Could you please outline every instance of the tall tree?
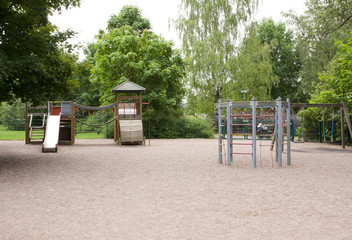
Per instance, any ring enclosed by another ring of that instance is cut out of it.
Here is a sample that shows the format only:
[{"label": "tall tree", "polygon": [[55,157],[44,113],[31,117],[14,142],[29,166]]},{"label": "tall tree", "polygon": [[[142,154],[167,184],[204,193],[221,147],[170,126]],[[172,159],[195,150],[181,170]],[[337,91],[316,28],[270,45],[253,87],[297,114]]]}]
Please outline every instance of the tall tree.
[{"label": "tall tree", "polygon": [[235,80],[227,84],[225,91],[225,95],[231,97],[231,99],[240,101],[249,100],[254,96],[259,100],[271,100],[271,93],[273,86],[277,86],[279,78],[274,74],[273,67],[271,60],[271,48],[269,44],[261,41],[260,35],[258,32],[258,24],[255,22],[247,27],[245,36],[240,46],[238,47],[236,56],[232,57],[229,63],[229,71],[231,78]]},{"label": "tall tree", "polygon": [[184,55],[191,60],[188,70],[188,74],[189,84],[193,91],[199,98],[206,99],[210,102],[213,107],[209,112],[213,112],[214,103],[223,96],[223,90],[226,84],[231,81],[227,68],[228,61],[234,54],[234,49],[238,31],[240,24],[248,20],[254,11],[257,5],[258,0],[226,0],[222,1],[214,0],[182,0],[181,7],[182,11],[176,23],[176,27],[180,34],[182,41],[182,47]]},{"label": "tall tree", "polygon": [[294,102],[299,102],[304,99],[303,94],[299,90],[299,75],[301,68],[300,52],[296,49],[296,45],[294,40],[292,31],[286,29],[286,25],[283,23],[275,23],[270,17],[269,19],[265,19],[259,24],[258,31],[260,40],[262,44],[266,43],[270,47],[271,63],[273,67],[274,74],[278,77],[278,84],[272,85],[271,94],[272,101],[280,97],[284,99],[289,98]]},{"label": "tall tree", "polygon": [[[149,21],[143,18],[139,9],[132,6],[125,6],[119,15],[110,18],[106,32],[101,32],[94,44],[90,45],[90,53],[92,57],[94,65],[92,69],[91,81],[100,91],[102,103],[109,103],[114,101],[114,96],[110,93],[112,88],[122,83],[127,79],[143,86],[148,90],[144,95],[144,100],[150,102],[152,107],[157,110],[165,108],[179,108],[184,93],[183,80],[186,63],[182,58],[178,51],[173,49],[173,44],[147,30],[151,27],[148,23],[144,25],[147,29],[135,28]],[[117,19],[124,19],[123,24],[115,24]],[[125,11],[133,14],[124,15]]]},{"label": "tall tree", "polygon": [[72,63],[74,60],[70,54],[64,52],[66,38],[72,37],[73,31],[60,32],[48,21],[48,15],[52,14],[56,10],[60,11],[71,6],[79,6],[79,0],[32,0],[28,1],[12,0],[0,1],[0,101],[12,100],[19,97],[23,100],[29,100],[35,103],[67,92],[69,85],[69,79],[72,74]]},{"label": "tall tree", "polygon": [[314,95],[312,99],[314,102],[325,103],[338,103],[344,101],[347,105],[349,109],[352,109],[352,32],[351,37],[347,43],[343,43],[342,41],[337,41],[336,44],[338,50],[336,55],[333,59],[329,64],[326,71],[319,74],[319,78],[322,82],[316,86],[316,90]]},{"label": "tall tree", "polygon": [[327,70],[327,67],[329,63],[335,56],[337,48],[334,44],[336,39],[340,40],[346,43],[349,37],[349,34],[352,28],[352,1],[348,0],[337,0],[333,1],[329,0],[306,0],[306,4],[307,10],[300,16],[298,16],[292,12],[285,14],[290,20],[295,27],[299,44],[302,60],[301,85],[305,92],[309,95],[313,93],[316,85],[320,80],[317,73]]}]

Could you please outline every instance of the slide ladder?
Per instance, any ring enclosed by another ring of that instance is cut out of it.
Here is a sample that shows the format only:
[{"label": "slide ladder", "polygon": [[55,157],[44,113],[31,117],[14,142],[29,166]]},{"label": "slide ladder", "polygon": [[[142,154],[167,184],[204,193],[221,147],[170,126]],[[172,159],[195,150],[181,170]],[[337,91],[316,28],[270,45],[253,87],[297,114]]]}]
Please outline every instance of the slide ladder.
[{"label": "slide ladder", "polygon": [[45,137],[44,142],[42,148],[42,152],[52,151],[57,152],[58,143],[59,137],[60,123],[61,113],[58,115],[48,115],[47,124],[45,133]]},{"label": "slide ladder", "polygon": [[[30,129],[29,138],[31,142],[36,142],[34,141],[43,142],[44,140],[45,126],[46,114],[30,114],[29,129]],[[32,119],[36,116],[42,116],[42,121],[40,126],[34,126],[33,122],[35,121]]]}]

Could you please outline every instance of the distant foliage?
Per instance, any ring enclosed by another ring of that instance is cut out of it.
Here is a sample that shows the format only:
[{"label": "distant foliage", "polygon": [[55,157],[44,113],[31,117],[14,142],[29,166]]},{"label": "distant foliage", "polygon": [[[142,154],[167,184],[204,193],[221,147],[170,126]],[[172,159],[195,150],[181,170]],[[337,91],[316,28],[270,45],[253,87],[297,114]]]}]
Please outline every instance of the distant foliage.
[{"label": "distant foliage", "polygon": [[321,80],[321,84],[317,85],[315,94],[313,96],[312,101],[320,103],[338,103],[342,101],[346,103],[348,109],[352,111],[352,32],[351,37],[347,43],[343,43],[342,41],[338,41],[335,43],[337,47],[337,53],[333,60],[330,62],[326,71],[319,74],[319,79]]},{"label": "distant foliage", "polygon": [[10,104],[11,103],[3,102],[1,103],[0,114],[0,124],[1,124],[10,130],[24,130],[25,128],[25,104],[23,104],[19,99],[14,102]]}]

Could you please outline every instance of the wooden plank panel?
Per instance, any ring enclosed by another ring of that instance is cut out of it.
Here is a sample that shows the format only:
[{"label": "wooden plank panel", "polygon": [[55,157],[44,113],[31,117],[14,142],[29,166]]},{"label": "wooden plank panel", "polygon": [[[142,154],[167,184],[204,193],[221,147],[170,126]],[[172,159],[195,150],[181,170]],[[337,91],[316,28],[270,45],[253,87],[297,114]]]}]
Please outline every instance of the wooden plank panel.
[{"label": "wooden plank panel", "polygon": [[125,143],[142,142],[144,138],[143,135],[143,130],[142,121],[140,120],[121,120],[119,121],[120,129],[121,137],[120,135],[121,143]]}]

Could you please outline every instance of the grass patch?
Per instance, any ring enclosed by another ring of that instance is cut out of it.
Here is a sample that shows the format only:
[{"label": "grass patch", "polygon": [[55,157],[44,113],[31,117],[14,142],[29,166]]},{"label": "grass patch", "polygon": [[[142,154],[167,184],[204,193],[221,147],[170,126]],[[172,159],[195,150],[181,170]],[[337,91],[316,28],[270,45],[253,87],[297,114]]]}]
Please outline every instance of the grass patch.
[{"label": "grass patch", "polygon": [[0,125],[0,140],[24,140],[25,138],[25,131],[17,131],[9,130],[2,125]]},{"label": "grass patch", "polygon": [[[2,125],[0,125],[0,140],[25,140],[25,131],[17,131],[9,130],[5,127]],[[98,134],[95,132],[91,133],[79,133],[76,135],[76,139],[100,139],[105,138],[105,134],[102,133]]]}]

